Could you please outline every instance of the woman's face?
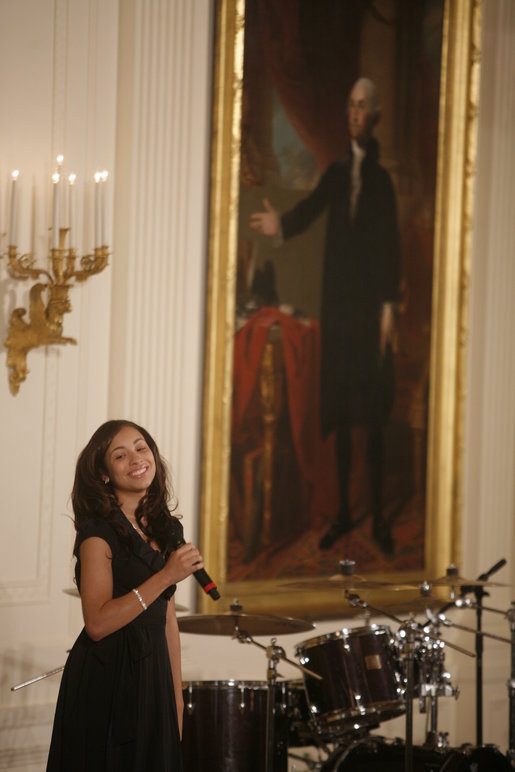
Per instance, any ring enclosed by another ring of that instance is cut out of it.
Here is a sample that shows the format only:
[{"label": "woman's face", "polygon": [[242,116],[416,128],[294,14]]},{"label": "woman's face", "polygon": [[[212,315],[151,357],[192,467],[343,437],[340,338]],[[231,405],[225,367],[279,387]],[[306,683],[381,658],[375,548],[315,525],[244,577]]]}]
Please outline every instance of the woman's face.
[{"label": "woman's face", "polygon": [[106,452],[104,459],[106,471],[110,482],[120,502],[129,497],[135,496],[139,499],[143,496],[155,477],[156,467],[154,456],[143,436],[138,430],[131,426],[125,426],[115,435]]}]

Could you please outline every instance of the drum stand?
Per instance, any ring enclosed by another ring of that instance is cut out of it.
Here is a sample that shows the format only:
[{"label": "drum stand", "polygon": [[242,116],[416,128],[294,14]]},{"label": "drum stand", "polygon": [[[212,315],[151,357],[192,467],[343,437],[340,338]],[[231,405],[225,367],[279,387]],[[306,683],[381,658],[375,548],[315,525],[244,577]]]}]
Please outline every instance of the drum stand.
[{"label": "drum stand", "polygon": [[[443,659],[435,659],[434,645],[429,655],[422,654],[421,661],[423,666],[424,660],[431,665],[428,681],[419,683],[419,696],[420,712],[429,714],[429,727],[426,732],[426,738],[424,744],[424,748],[439,749],[448,747],[447,733],[438,732],[438,696],[453,696],[457,699],[459,695],[459,687],[453,687],[449,679],[449,674],[440,670],[439,666]],[[431,622],[431,641],[435,641],[443,646],[445,645],[439,635],[439,619],[435,622]],[[429,637],[424,626],[424,636]],[[422,673],[425,674],[423,667]]]},{"label": "drum stand", "polygon": [[277,638],[271,638],[271,642],[269,646],[264,646],[253,639],[250,635],[236,627],[235,629],[234,636],[240,643],[248,643],[256,646],[266,652],[268,662],[267,669],[267,688],[266,745],[266,765],[265,772],[273,772],[274,766],[275,738],[275,696],[277,680],[277,663],[282,660],[306,673],[310,676],[319,680],[323,680],[321,676],[286,657],[284,649],[277,645]]}]

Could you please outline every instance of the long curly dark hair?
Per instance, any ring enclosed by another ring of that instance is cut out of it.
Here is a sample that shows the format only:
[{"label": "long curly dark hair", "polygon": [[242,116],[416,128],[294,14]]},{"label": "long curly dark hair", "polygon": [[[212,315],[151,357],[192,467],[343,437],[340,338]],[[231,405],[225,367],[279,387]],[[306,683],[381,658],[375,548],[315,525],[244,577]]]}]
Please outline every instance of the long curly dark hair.
[{"label": "long curly dark hair", "polygon": [[72,503],[74,514],[74,523],[76,531],[93,518],[107,521],[120,536],[124,542],[128,544],[127,533],[120,524],[116,514],[119,510],[119,504],[112,486],[104,483],[104,478],[107,474],[105,459],[106,452],[114,438],[123,427],[131,427],[140,432],[154,456],[156,471],[154,478],[146,493],[139,503],[135,513],[137,522],[142,531],[164,551],[167,546],[167,536],[171,524],[176,523],[179,518],[171,513],[177,508],[177,501],[169,483],[168,470],[153,438],[144,428],[129,420],[120,419],[107,421],[96,430],[78,458],[72,494]]}]

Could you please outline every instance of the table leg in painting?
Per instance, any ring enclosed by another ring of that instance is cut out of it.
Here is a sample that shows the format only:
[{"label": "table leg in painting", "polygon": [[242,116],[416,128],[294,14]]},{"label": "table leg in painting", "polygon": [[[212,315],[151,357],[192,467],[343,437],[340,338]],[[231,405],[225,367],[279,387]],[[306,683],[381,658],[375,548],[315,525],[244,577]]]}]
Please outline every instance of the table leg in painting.
[{"label": "table leg in painting", "polygon": [[264,434],[264,471],[263,494],[263,521],[262,544],[267,545],[271,543],[271,509],[273,478],[273,465],[276,437],[276,428],[281,412],[283,400],[284,370],[284,362],[280,327],[273,326],[270,330],[263,354],[260,370],[260,392]]}]

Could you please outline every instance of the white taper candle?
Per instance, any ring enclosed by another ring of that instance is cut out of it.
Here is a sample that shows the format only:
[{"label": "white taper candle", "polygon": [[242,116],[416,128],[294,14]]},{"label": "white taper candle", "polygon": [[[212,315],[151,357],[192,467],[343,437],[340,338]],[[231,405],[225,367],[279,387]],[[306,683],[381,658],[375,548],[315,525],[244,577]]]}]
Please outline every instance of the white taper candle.
[{"label": "white taper candle", "polygon": [[12,173],[11,200],[10,218],[9,241],[9,245],[14,246],[16,243],[16,235],[17,213],[17,181],[19,174],[19,170],[14,170]]},{"label": "white taper candle", "polygon": [[53,185],[53,214],[52,237],[52,249],[59,249],[59,186],[60,176],[57,172],[52,175]]}]

